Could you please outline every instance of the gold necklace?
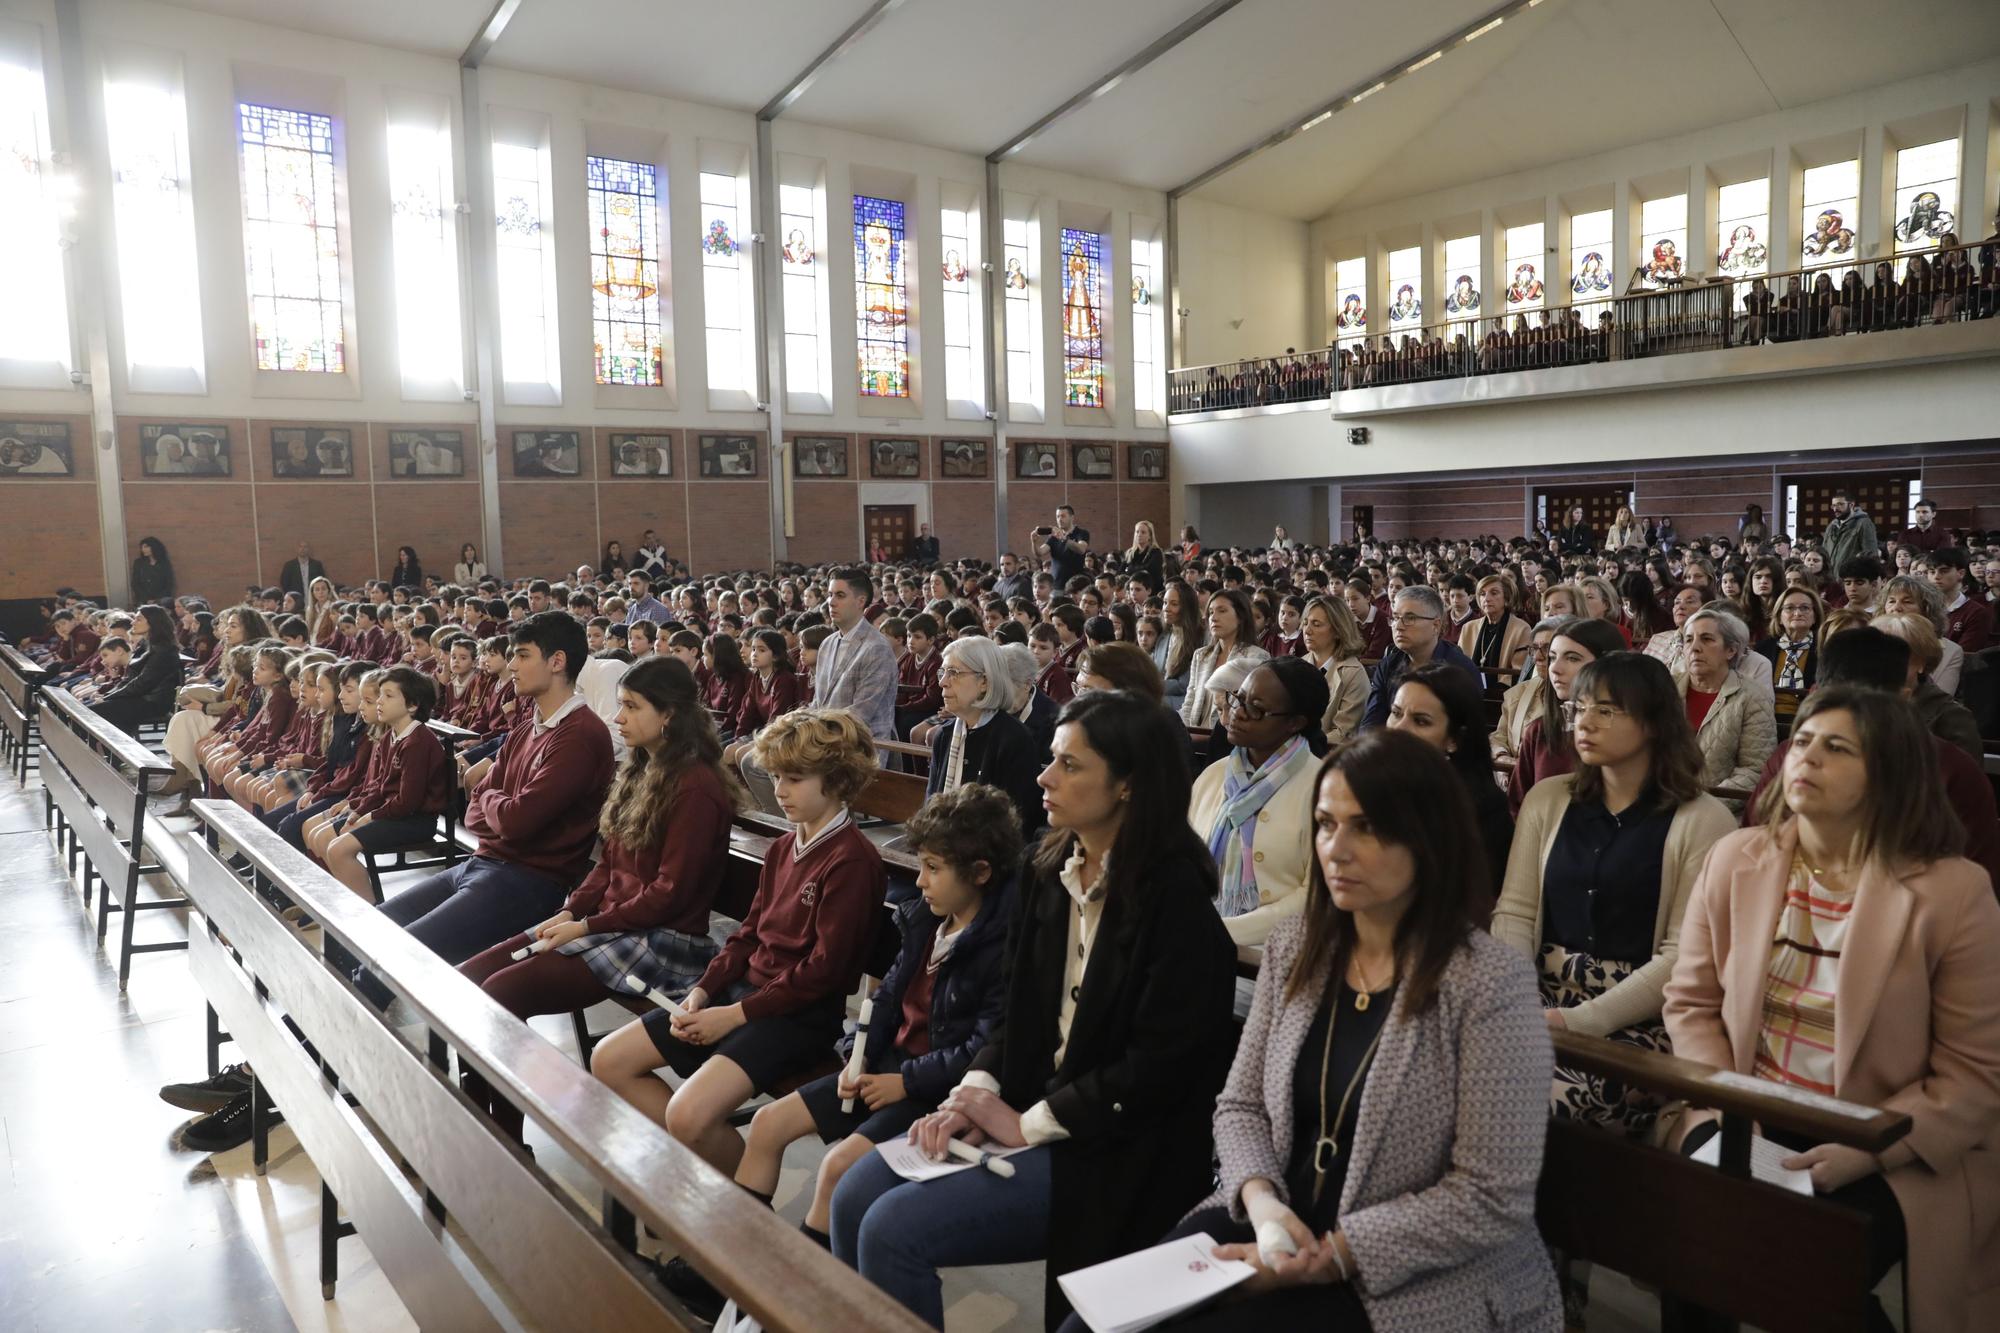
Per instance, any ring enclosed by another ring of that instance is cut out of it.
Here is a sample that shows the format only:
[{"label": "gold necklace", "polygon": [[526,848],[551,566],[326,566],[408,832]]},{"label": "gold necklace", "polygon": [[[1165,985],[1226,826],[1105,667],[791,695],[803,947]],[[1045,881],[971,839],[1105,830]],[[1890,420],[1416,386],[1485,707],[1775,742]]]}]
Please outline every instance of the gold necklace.
[{"label": "gold necklace", "polygon": [[1358,1011],[1365,1012],[1369,1007],[1372,998],[1370,992],[1381,988],[1372,986],[1360,964],[1358,954],[1350,959],[1350,965],[1362,984],[1356,988],[1356,996],[1353,1007]]},{"label": "gold necklace", "polygon": [[[1323,1048],[1319,1103],[1319,1134],[1314,1143],[1313,1167],[1315,1175],[1312,1202],[1315,1206],[1319,1204],[1327,1175],[1339,1153],[1338,1132],[1346,1118],[1349,1105],[1356,1089],[1366,1076],[1387,1025],[1378,1028],[1344,1091],[1331,1126],[1327,1122],[1327,1085],[1333,1036],[1337,1025],[1338,1009],[1337,995],[1329,1006],[1328,1030]],[[1367,995],[1365,991],[1357,994],[1356,1009],[1365,1011]]]}]

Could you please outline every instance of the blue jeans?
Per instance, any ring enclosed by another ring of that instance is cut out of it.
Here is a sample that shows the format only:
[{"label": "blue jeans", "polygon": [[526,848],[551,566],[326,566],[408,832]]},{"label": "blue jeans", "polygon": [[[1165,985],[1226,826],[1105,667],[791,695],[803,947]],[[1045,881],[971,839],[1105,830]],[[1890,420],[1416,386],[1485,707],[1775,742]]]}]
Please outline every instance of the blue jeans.
[{"label": "blue jeans", "polygon": [[944,1326],[939,1268],[983,1264],[1028,1262],[1046,1258],[1051,1191],[1051,1151],[1043,1146],[1010,1157],[1016,1175],[1004,1179],[980,1167],[919,1184],[897,1176],[877,1153],[868,1155],[845,1174],[832,1197],[830,1217],[832,1252],[936,1329]]}]

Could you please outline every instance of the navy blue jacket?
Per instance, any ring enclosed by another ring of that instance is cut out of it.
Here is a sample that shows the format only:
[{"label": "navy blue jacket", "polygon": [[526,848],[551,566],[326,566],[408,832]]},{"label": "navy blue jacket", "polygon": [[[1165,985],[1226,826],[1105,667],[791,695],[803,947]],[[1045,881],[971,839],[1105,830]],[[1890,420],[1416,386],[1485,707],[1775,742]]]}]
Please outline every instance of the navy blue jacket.
[{"label": "navy blue jacket", "polygon": [[[1403,678],[1411,669],[1409,655],[1399,648],[1392,647],[1386,651],[1374,670],[1371,679],[1371,690],[1358,730],[1366,730],[1386,724],[1395,693]],[[1473,682],[1483,688],[1483,678],[1473,661],[1445,637],[1441,637],[1434,648],[1431,662],[1456,666],[1468,673]]]},{"label": "navy blue jacket", "polygon": [[[950,1093],[1002,1021],[1005,1001],[1005,947],[1012,908],[1011,880],[988,892],[978,913],[938,969],[931,996],[928,1054],[903,1060],[900,1071],[908,1098],[935,1107]],[[901,1025],[903,997],[911,980],[926,968],[940,919],[920,896],[897,908],[897,923],[903,939],[898,957],[873,995],[865,1066],[872,1069],[888,1052]]]}]

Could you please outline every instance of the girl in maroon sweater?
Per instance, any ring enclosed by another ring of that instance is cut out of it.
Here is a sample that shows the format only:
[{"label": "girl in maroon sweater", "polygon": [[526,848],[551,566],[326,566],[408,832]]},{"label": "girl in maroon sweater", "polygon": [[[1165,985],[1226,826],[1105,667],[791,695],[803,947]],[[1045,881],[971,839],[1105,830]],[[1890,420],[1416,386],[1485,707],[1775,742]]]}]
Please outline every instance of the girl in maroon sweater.
[{"label": "girl in maroon sweater", "polygon": [[703,647],[703,664],[708,674],[702,683],[706,707],[722,728],[731,727],[749,687],[751,674],[743,661],[739,644],[729,635],[718,632],[709,636]]},{"label": "girl in maroon sweater", "polygon": [[224,788],[225,777],[238,771],[245,761],[254,760],[253,767],[262,767],[264,755],[291,726],[296,709],[296,701],[289,688],[288,670],[291,659],[290,651],[274,645],[258,649],[252,677],[253,684],[262,692],[263,702],[256,715],[233,739],[211,750],[205,760],[208,776],[218,789]]},{"label": "girl in maroon sweater", "polygon": [[330,873],[362,898],[375,901],[363,855],[428,842],[436,833],[438,815],[444,811],[448,784],[445,753],[436,736],[425,726],[435,702],[435,686],[429,677],[412,667],[400,666],[385,670],[378,692],[377,715],[386,733],[380,744],[386,753],[376,781],[357,790],[350,799],[337,836],[327,844],[323,859]]},{"label": "girl in maroon sweater", "polygon": [[306,821],[302,829],[302,841],[310,854],[323,863],[328,847],[337,836],[351,799],[379,782],[379,776],[389,753],[379,715],[379,694],[386,672],[359,659],[365,669],[359,684],[359,712],[365,729],[358,745],[356,759],[343,777],[335,800]]},{"label": "girl in maroon sweater", "polygon": [[803,700],[804,685],[794,670],[783,633],[767,628],[755,631],[750,637],[749,680],[729,729],[736,739],[725,750],[725,763],[733,772],[751,748],[755,734],[778,717],[800,706]]},{"label": "girl in maroon sweater", "polygon": [[308,662],[300,668],[298,690],[301,706],[295,717],[294,724],[276,748],[276,760],[272,771],[247,783],[245,789],[251,809],[265,813],[287,803],[303,791],[325,751],[327,739],[337,712],[338,662]]},{"label": "girl in maroon sweater", "polygon": [[[718,950],[709,933],[710,908],[729,855],[730,826],[742,792],[723,764],[721,744],[689,670],[679,660],[654,657],[633,667],[621,681],[616,725],[629,751],[598,818],[601,858],[556,914],[523,935],[509,937],[459,967],[516,1017],[569,1012],[628,993],[628,977],[676,996],[696,983]],[[475,1078],[466,1079],[467,1092],[484,1103],[505,1132],[519,1138],[522,1115]],[[540,950],[517,963],[512,956],[528,944]]]},{"label": "girl in maroon sweater", "polygon": [[[751,910],[686,996],[682,1013],[659,1010],[607,1037],[592,1054],[592,1072],[719,1170],[734,1175],[745,1143],[727,1119],[738,1106],[782,1080],[832,1062],[849,992],[856,987],[880,925],[885,883],[880,853],[852,824],[845,803],[876,776],[875,748],[866,730],[846,711],[800,710],[784,715],[758,735],[754,759],[773,778],[776,799],[794,828],[771,844]],[[685,1079],[672,1091],[652,1071],[665,1063]]]}]

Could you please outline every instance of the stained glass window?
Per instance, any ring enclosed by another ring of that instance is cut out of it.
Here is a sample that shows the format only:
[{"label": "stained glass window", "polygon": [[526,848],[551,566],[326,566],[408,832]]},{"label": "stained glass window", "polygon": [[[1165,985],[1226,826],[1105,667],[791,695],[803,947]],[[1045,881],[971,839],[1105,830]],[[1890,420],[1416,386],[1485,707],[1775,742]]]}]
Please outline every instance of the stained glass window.
[{"label": "stained glass window", "polygon": [[817,260],[818,214],[818,191],[808,186],[780,185],[779,190],[781,246],[781,283],[784,322],[786,383],[788,394],[813,394],[823,399],[828,394],[827,373],[821,355],[821,316]]},{"label": "stained glass window", "polygon": [[975,361],[974,314],[976,306],[971,279],[971,225],[967,210],[946,208],[941,210],[941,272],[947,397],[953,401],[980,404],[983,396]]},{"label": "stained glass window", "polygon": [[1477,235],[1446,239],[1443,250],[1444,254],[1446,290],[1445,301],[1445,315],[1448,320],[1459,321],[1476,319],[1481,311],[1481,238]]},{"label": "stained glass window", "polygon": [[1716,270],[1739,279],[1734,289],[1739,303],[1750,291],[1750,279],[1769,272],[1767,240],[1769,228],[1769,179],[1761,178],[1720,187],[1718,192]]},{"label": "stained glass window", "polygon": [[908,295],[905,266],[905,205],[898,201],[855,195],[853,203],[857,317],[857,360],[861,395],[906,399],[911,395],[908,341]]},{"label": "stained glass window", "polygon": [[58,204],[51,167],[44,83],[38,68],[0,64],[0,202],[0,294],[0,359],[42,364],[40,370],[66,375],[71,365],[71,351]]},{"label": "stained glass window", "polygon": [[1686,276],[1685,259],[1687,248],[1687,196],[1681,194],[1643,201],[1640,210],[1640,248],[1639,263],[1643,271],[1642,283],[1645,287],[1655,289],[1676,285]]},{"label": "stained glass window", "polygon": [[452,153],[449,130],[436,123],[392,123],[388,130],[388,154],[400,364],[405,385],[460,386],[464,376],[457,275],[455,209],[452,185]]},{"label": "stained glass window", "polygon": [[589,155],[586,159],[592,271],[595,379],[598,384],[649,387],[664,384],[663,334],[659,298],[661,252],[656,168],[650,164]]},{"label": "stained glass window", "polygon": [[1028,220],[1009,218],[1003,223],[1003,293],[1007,355],[1009,400],[1040,411],[1039,374],[1040,342],[1033,314],[1033,300],[1030,275],[1032,264],[1031,228]]},{"label": "stained glass window", "polygon": [[186,154],[184,108],[175,89],[119,80],[105,86],[107,142],[111,163],[123,336],[128,373],[143,380],[145,366],[201,374],[205,367],[200,319],[200,298]]},{"label": "stained glass window", "polygon": [[1366,263],[1364,258],[1358,256],[1336,261],[1335,270],[1336,302],[1335,326],[1336,342],[1342,345],[1356,343],[1365,338],[1368,326],[1366,287]]},{"label": "stained glass window", "polygon": [[1510,314],[1537,310],[1543,307],[1545,299],[1545,234],[1543,222],[1534,222],[1506,229],[1504,234],[1507,282],[1505,294],[1506,312]]},{"label": "stained glass window", "polygon": [[1134,240],[1131,263],[1131,287],[1133,355],[1133,399],[1135,411],[1159,414],[1162,409],[1162,389],[1160,377],[1162,319],[1159,295],[1156,290],[1160,245],[1156,239]]},{"label": "stained glass window", "polygon": [[1613,252],[1613,212],[1609,209],[1572,215],[1570,230],[1570,304],[1582,310],[1584,322],[1594,326],[1599,313],[1599,305],[1611,297],[1615,274],[1610,258]]},{"label": "stained glass window", "polygon": [[1388,258],[1389,297],[1388,326],[1392,333],[1416,329],[1423,324],[1421,248],[1415,246],[1390,252]]},{"label": "stained glass window", "polygon": [[492,149],[497,249],[497,297],[503,379],[510,385],[557,385],[559,378],[555,348],[556,316],[549,261],[546,249],[544,159],[539,147],[495,142]]},{"label": "stained glass window", "polygon": [[1808,168],[1802,174],[1801,267],[1814,267],[1853,262],[1859,219],[1859,158]]},{"label": "stained glass window", "polygon": [[[1959,141],[1955,138],[1899,150],[1897,154],[1893,233],[1897,256],[1935,248],[1945,233],[1955,231],[1958,196]],[[1898,276],[1906,265],[1899,257]]]},{"label": "stained glass window", "polygon": [[1066,402],[1073,407],[1105,407],[1103,306],[1105,237],[1098,233],[1066,227],[1060,232],[1063,260],[1063,344]]},{"label": "stained glass window", "polygon": [[243,103],[239,107],[248,285],[257,368],[264,371],[344,373],[344,327],[332,120],[326,115]]},{"label": "stained glass window", "polygon": [[740,225],[743,209],[740,178],[726,173],[702,172],[699,177],[703,225],[701,247],[703,267],[708,385],[710,389],[752,393],[755,387],[754,336],[749,261],[743,252]]}]

